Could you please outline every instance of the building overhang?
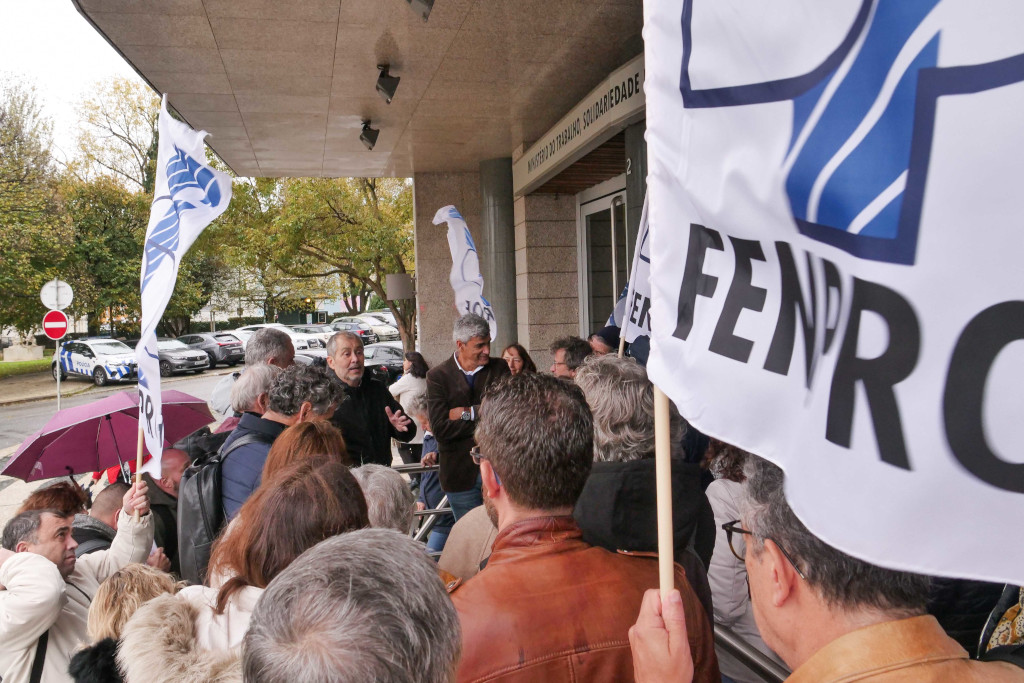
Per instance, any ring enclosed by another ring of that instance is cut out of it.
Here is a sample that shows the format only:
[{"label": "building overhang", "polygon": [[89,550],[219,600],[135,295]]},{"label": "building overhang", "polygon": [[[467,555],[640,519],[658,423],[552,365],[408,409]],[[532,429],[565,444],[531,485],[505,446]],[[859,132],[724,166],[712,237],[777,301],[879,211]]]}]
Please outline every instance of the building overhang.
[{"label": "building overhang", "polygon": [[[208,143],[237,174],[245,176],[408,176],[416,172],[473,171],[482,160],[509,156],[536,141],[610,73],[642,52],[642,0],[521,0],[511,4],[485,0],[437,0],[426,23],[402,0],[167,0],[158,3],[133,0],[72,0],[81,13],[158,93],[167,93],[170,104],[192,127],[210,132]],[[390,105],[375,91],[379,64],[388,64],[401,81]],[[381,132],[372,152],[358,140],[363,120]]]}]

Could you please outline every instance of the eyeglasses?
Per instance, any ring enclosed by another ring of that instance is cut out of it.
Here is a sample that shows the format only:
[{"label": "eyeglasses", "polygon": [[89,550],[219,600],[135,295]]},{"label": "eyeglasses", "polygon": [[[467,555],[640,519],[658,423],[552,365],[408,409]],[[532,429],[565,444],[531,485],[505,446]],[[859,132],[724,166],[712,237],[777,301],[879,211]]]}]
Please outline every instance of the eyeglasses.
[{"label": "eyeglasses", "polygon": [[[741,535],[754,535],[752,531],[744,529],[740,526],[742,520],[734,520],[722,525],[722,529],[725,530],[729,547],[734,556],[741,561],[745,561],[745,542],[741,547],[742,551],[737,551],[737,546],[739,543]],[[765,540],[771,540],[793,567],[800,578],[806,580],[806,576],[787,551],[774,539],[767,537]]]},{"label": "eyeglasses", "polygon": [[[481,460],[488,460],[488,458],[481,453],[479,446],[475,446],[470,449],[470,455],[474,463],[479,467]],[[494,469],[492,464],[491,469],[497,484],[501,486],[501,480],[497,473]]]}]

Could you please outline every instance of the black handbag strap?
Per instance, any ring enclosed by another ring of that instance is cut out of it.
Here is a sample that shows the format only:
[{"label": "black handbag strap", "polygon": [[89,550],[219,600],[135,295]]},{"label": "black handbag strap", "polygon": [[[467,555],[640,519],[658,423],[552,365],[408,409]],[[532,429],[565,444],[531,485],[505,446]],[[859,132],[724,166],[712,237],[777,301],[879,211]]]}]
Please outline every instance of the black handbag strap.
[{"label": "black handbag strap", "polygon": [[34,661],[31,672],[30,683],[40,683],[42,676],[47,648],[49,631],[47,629],[39,638],[37,642]]}]

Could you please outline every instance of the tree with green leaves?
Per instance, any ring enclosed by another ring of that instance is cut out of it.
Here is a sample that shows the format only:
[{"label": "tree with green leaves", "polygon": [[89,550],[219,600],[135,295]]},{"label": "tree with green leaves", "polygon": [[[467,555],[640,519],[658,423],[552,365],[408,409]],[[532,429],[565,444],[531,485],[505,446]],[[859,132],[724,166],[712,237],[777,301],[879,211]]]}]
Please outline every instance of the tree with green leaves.
[{"label": "tree with green leaves", "polygon": [[38,326],[45,311],[39,299],[39,291],[43,284],[60,273],[65,249],[70,245],[69,225],[62,217],[56,194],[50,151],[51,122],[43,115],[33,86],[14,81],[2,81],[0,85],[0,293],[0,328],[11,327],[23,334]]},{"label": "tree with green leaves", "polygon": [[241,179],[234,184],[231,202],[226,212],[206,231],[215,235],[225,262],[225,269],[229,274],[222,280],[224,291],[222,298],[239,301],[239,305],[254,304],[262,306],[266,320],[274,321],[279,311],[300,308],[306,297],[316,299],[332,298],[336,295],[325,278],[299,278],[284,271],[278,266],[287,247],[278,232],[283,206],[280,180],[268,178]]},{"label": "tree with green leaves", "polygon": [[[345,277],[386,301],[385,276],[391,273],[409,273],[414,267],[414,248],[412,220],[412,185],[407,179],[393,178],[294,178],[282,182],[284,205],[278,228],[278,237],[286,248],[278,252],[280,266],[287,273],[302,278]],[[413,350],[416,308],[414,301],[387,301],[388,307],[395,316],[406,350]]]}]

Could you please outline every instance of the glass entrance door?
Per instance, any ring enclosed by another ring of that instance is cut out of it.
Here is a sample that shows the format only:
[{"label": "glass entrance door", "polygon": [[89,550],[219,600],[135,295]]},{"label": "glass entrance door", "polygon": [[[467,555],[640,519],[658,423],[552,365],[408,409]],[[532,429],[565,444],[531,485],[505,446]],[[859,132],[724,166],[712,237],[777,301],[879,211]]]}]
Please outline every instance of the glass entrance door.
[{"label": "glass entrance door", "polygon": [[627,235],[625,191],[621,190],[580,205],[579,228],[581,265],[580,272],[581,335],[585,338],[604,327],[622,290],[627,285],[631,260],[631,244]]}]

